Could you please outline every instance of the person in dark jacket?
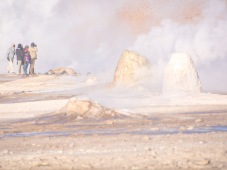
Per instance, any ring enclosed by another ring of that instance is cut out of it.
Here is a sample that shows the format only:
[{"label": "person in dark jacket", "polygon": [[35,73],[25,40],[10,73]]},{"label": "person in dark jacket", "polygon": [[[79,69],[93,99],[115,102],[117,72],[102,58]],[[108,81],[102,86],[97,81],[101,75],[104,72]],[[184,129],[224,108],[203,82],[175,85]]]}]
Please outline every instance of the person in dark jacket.
[{"label": "person in dark jacket", "polygon": [[18,46],[16,50],[17,61],[18,67],[19,71],[18,69],[18,74],[21,74],[21,71],[23,67],[24,61],[24,51],[22,45],[23,44],[18,44]]}]

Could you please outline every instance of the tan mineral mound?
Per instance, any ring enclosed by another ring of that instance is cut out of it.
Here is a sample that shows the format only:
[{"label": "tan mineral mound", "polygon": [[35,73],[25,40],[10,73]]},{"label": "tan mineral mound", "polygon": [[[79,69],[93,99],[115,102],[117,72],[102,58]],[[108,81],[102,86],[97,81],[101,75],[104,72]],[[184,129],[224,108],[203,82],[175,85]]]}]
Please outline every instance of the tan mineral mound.
[{"label": "tan mineral mound", "polygon": [[114,76],[113,84],[115,85],[122,84],[130,84],[136,82],[138,82],[142,76],[138,76],[149,69],[150,65],[148,60],[144,57],[140,55],[135,52],[130,51],[126,50],[124,52],[119,60]]},{"label": "tan mineral mound", "polygon": [[195,66],[191,58],[188,54],[184,53],[177,53],[173,54],[166,68],[164,78],[163,85],[163,89],[162,91],[164,95],[174,95],[197,94],[201,92],[201,85],[198,74],[196,70]]},{"label": "tan mineral mound", "polygon": [[100,105],[96,102],[89,100],[91,99],[84,98],[80,98],[75,97],[71,98],[63,109],[61,109],[61,112],[63,112],[67,114],[67,116],[72,115],[76,116],[79,118],[105,118],[114,117],[120,114],[115,111],[104,107]]},{"label": "tan mineral mound", "polygon": [[59,67],[61,68],[56,68],[48,71],[47,74],[52,75],[78,75],[73,69],[69,68]]}]

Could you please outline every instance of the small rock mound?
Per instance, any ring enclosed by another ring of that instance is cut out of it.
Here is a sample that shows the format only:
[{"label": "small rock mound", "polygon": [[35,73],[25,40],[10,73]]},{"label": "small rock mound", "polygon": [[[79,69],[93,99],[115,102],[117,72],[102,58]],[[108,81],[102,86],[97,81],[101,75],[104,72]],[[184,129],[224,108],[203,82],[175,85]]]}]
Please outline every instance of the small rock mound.
[{"label": "small rock mound", "polygon": [[197,94],[201,92],[201,85],[198,74],[196,70],[195,66],[191,58],[188,54],[182,53],[177,53],[173,54],[166,68],[164,77],[162,94],[167,95],[180,95]]},{"label": "small rock mound", "polygon": [[135,82],[139,80],[141,76],[137,76],[138,73],[142,75],[145,70],[149,69],[150,65],[148,61],[145,57],[141,56],[135,52],[130,51],[126,50],[124,52],[119,60],[114,76],[113,84],[115,85],[120,84],[130,84]]},{"label": "small rock mound", "polygon": [[53,69],[48,71],[47,74],[50,75],[78,75],[78,73],[76,73],[73,69],[69,68],[60,67],[60,68]]},{"label": "small rock mound", "polygon": [[79,118],[107,118],[114,117],[120,115],[120,113],[118,113],[115,111],[104,107],[100,105],[96,102],[89,100],[91,99],[84,98],[80,98],[74,97],[70,99],[66,105],[66,106],[60,111],[65,113],[68,115],[75,115]]}]

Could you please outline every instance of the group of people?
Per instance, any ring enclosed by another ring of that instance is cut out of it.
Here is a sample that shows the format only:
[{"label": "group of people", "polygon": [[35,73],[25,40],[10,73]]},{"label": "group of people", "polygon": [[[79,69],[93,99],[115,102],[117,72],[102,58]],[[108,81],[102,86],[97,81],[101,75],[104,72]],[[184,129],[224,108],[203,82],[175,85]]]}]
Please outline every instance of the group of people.
[{"label": "group of people", "polygon": [[[30,46],[30,47],[27,45],[23,48],[22,44],[18,44],[17,48],[15,50],[15,44],[11,44],[13,45],[8,49],[7,54],[7,59],[9,63],[7,69],[8,73],[16,73],[14,72],[13,63],[15,54],[16,54],[18,69],[18,74],[32,75],[36,73],[34,71],[35,65],[35,61],[37,58],[37,50],[38,52],[37,46],[33,41]],[[29,71],[28,73],[28,68],[30,65]]]}]

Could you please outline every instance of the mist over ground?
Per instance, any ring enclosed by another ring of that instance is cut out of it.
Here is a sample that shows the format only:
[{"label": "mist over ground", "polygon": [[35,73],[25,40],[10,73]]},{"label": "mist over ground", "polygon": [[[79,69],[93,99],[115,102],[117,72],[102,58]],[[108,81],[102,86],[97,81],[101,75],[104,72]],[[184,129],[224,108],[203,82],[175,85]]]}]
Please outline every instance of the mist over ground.
[{"label": "mist over ground", "polygon": [[170,58],[172,53],[177,52],[186,52],[190,54],[195,63],[201,82],[204,91],[227,93],[227,46],[227,0],[193,0],[189,1],[183,0],[127,0],[111,1],[99,0],[95,1],[89,0],[47,0],[43,1],[35,0],[4,0],[4,3],[0,3],[0,73],[6,73],[7,60],[6,59],[6,51],[13,42],[17,44],[30,45],[31,42],[36,42],[39,50],[36,71],[43,73],[53,68],[63,66],[70,67],[83,74],[90,72],[102,76],[108,81],[112,80],[115,69],[119,58],[123,51],[127,49],[132,50],[148,58],[153,68],[153,76],[157,83],[161,88],[164,69]]}]

